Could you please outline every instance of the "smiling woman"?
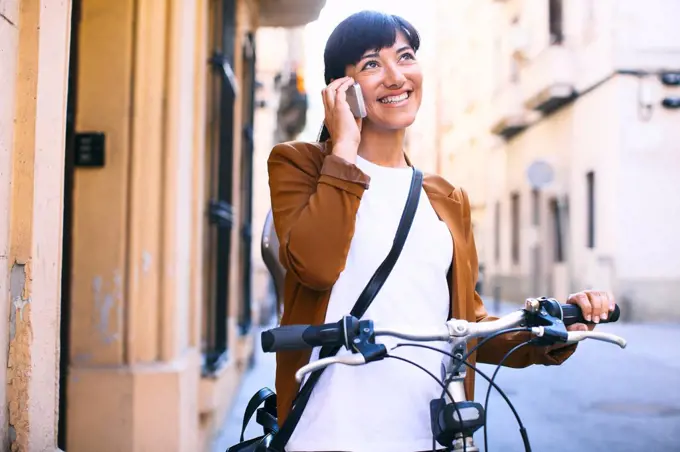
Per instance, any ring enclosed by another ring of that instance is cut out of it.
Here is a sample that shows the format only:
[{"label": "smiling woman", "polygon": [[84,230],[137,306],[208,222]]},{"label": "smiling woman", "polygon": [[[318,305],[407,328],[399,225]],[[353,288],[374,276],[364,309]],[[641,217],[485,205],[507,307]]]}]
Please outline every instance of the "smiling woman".
[{"label": "smiling woman", "polygon": [[[333,323],[361,306],[368,306],[362,318],[373,320],[376,327],[396,329],[403,325],[424,330],[435,328],[451,317],[474,322],[492,320],[475,290],[478,265],[470,214],[470,203],[464,190],[435,175],[422,175],[412,166],[404,150],[405,130],[415,121],[422,99],[423,76],[416,54],[420,46],[420,35],[410,23],[398,16],[365,10],[343,20],[330,35],[324,53],[326,86],[322,92],[325,113],[324,126],[318,143],[288,142],[273,147],[268,163],[273,220],[280,245],[279,259],[286,270],[281,325]],[[307,380],[301,393],[294,376],[297,369],[328,354],[328,350],[316,348],[312,351],[283,351],[277,353],[277,415],[282,427],[276,437],[280,447],[290,437],[285,450],[299,452],[330,451],[432,451],[433,439],[429,413],[430,401],[440,398],[441,387],[423,372],[396,359],[379,361],[363,367],[331,366]],[[504,363],[515,368],[536,364],[560,364],[574,352],[574,347],[522,348]],[[504,335],[478,349],[477,361],[498,364],[506,353],[527,338],[520,333]],[[421,349],[400,348],[389,353],[412,362],[439,376],[442,362],[438,355]],[[360,86],[367,115],[355,118],[347,100],[347,90],[355,84]],[[466,375],[466,394],[474,395],[474,372]],[[409,228],[400,229],[405,217],[413,220]],[[445,349],[448,344],[435,342],[429,345]],[[404,245],[393,254],[395,243]]]},{"label": "smiling woman", "polygon": [[[414,27],[402,17],[374,12],[361,12],[338,25],[329,38],[324,52],[325,80],[327,85],[338,79],[350,76],[360,85],[369,115],[363,122],[362,126],[376,126],[390,129],[408,127],[415,119],[421,99],[422,73],[416,59],[416,53],[420,46],[420,36]],[[393,111],[376,108],[377,102],[394,107],[408,106],[410,108]],[[319,141],[325,141],[330,138],[330,133],[325,123]]]}]

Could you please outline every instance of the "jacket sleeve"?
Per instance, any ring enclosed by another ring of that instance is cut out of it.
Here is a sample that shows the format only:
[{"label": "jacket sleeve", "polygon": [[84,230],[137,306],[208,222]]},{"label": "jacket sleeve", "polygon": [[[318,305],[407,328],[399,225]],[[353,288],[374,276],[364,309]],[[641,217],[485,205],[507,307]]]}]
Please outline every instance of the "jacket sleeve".
[{"label": "jacket sleeve", "polygon": [[321,152],[310,144],[296,143],[282,143],[274,147],[268,160],[269,183],[274,224],[280,243],[280,258],[282,265],[304,285],[315,290],[327,290],[331,288],[344,268],[354,230],[356,214],[363,194],[368,187],[370,178],[354,165],[341,158],[331,154],[324,158]]},{"label": "jacket sleeve", "polygon": [[[504,361],[504,366],[518,368],[526,367],[533,364],[554,365],[559,365],[573,354],[577,346],[573,344],[559,349],[553,346],[543,347],[528,345],[519,349]],[[516,346],[532,338],[529,333],[520,332],[502,335],[489,341],[477,351],[477,361],[490,364],[499,364],[507,352]],[[474,237],[472,230],[469,199],[467,193],[462,190],[465,228],[472,276],[472,287],[476,286],[478,275],[478,259]],[[482,300],[478,293],[474,290],[474,304],[476,321],[480,322],[496,320],[496,317],[488,315]]]}]

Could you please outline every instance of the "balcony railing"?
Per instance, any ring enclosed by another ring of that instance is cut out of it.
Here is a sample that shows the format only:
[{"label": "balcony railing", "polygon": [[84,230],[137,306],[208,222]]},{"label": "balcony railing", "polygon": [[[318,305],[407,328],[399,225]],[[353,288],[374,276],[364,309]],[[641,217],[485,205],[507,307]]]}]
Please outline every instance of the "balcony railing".
[{"label": "balcony railing", "polygon": [[551,45],[536,57],[522,72],[522,91],[524,95],[524,105],[526,109],[539,111],[543,114],[547,114],[560,108],[571,101],[576,96],[575,85],[575,63],[573,52],[567,47],[559,45]]},{"label": "balcony railing", "polygon": [[527,111],[522,102],[522,95],[521,86],[517,83],[510,83],[499,90],[493,99],[490,115],[490,129],[493,134],[501,136],[506,139],[508,139],[524,130],[530,125],[532,118],[531,112]]}]

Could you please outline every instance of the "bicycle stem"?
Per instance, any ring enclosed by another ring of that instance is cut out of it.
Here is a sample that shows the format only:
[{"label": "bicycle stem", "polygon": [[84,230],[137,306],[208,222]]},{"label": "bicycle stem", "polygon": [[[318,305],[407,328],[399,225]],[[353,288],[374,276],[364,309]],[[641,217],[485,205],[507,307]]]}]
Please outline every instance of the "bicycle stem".
[{"label": "bicycle stem", "polygon": [[[455,375],[449,375],[447,371],[447,381],[450,381],[447,385],[447,394],[450,394],[454,400],[450,400],[451,403],[466,401],[465,388],[464,383],[466,374],[465,370],[460,370],[459,368]],[[461,433],[456,434],[456,438],[453,444],[452,452],[479,452],[479,448],[475,446],[473,436],[465,436]],[[461,416],[465,417],[463,412]],[[448,399],[448,395],[444,396]]]},{"label": "bicycle stem", "polygon": [[[453,357],[449,360],[445,370],[445,378],[443,381],[446,385],[444,400],[454,404],[468,401],[465,388],[465,381],[467,373],[467,369],[459,364],[467,352],[467,338],[463,337],[451,337],[452,346],[451,350]],[[475,447],[473,435],[468,436],[463,433],[457,433],[453,442],[451,452],[479,452],[479,448]],[[461,422],[467,418],[469,413],[467,413],[465,407],[452,413]]]}]

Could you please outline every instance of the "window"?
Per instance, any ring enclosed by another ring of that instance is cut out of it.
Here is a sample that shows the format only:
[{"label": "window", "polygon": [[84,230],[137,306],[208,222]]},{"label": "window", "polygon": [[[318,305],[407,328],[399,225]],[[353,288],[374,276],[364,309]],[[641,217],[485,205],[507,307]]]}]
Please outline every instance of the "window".
[{"label": "window", "polygon": [[596,32],[597,25],[596,20],[595,0],[588,0],[586,8],[586,13],[584,31],[584,41],[589,43],[593,39]]},{"label": "window", "polygon": [[549,0],[549,28],[551,44],[558,45],[562,44],[564,39],[563,28],[563,7],[562,0]]},{"label": "window", "polygon": [[[519,58],[516,51],[520,50],[518,46],[520,45],[515,38],[512,47],[512,52],[510,58],[510,81],[513,83],[519,83],[520,79],[520,70],[521,70]],[[512,21],[511,29],[513,36],[517,36],[521,31],[519,27],[520,19],[518,16],[515,16]]]},{"label": "window", "polygon": [[553,261],[559,263],[564,262],[563,236],[562,221],[562,215],[557,199],[552,199],[550,203],[550,208],[553,230],[553,240],[554,248]]},{"label": "window", "polygon": [[532,224],[535,226],[539,226],[540,222],[540,191],[537,189],[532,189]]},{"label": "window", "polygon": [[502,88],[504,80],[504,69],[503,58],[503,42],[501,36],[496,36],[494,41],[494,45],[493,52],[494,52],[493,61],[495,68],[493,72],[494,82],[494,91],[495,93],[499,92]]},{"label": "window", "polygon": [[518,192],[511,195],[511,235],[512,235],[511,250],[512,262],[515,264],[519,264],[520,258],[520,197]]},{"label": "window", "polygon": [[586,173],[587,193],[587,248],[595,248],[595,175],[593,171]]},{"label": "window", "polygon": [[239,322],[240,335],[245,335],[250,331],[252,320],[252,309],[251,305],[252,283],[251,278],[252,220],[253,208],[252,204],[253,184],[254,122],[255,100],[255,78],[256,64],[255,39],[253,33],[248,33],[245,37],[243,48],[242,83],[242,135],[240,208],[241,214],[239,253],[240,257],[240,272],[241,276]]},{"label": "window", "polygon": [[510,60],[510,81],[513,83],[519,83],[520,79],[520,63],[517,58],[517,57],[513,55]]},{"label": "window", "polygon": [[230,287],[235,282],[230,279],[232,250],[238,243],[232,243],[232,231],[234,216],[233,206],[234,148],[234,120],[236,101],[236,84],[231,69],[235,66],[236,12],[236,0],[225,0],[221,2],[210,2],[208,52],[212,55],[210,62],[213,67],[208,73],[207,121],[210,126],[206,132],[206,194],[208,223],[205,234],[205,290],[203,304],[201,345],[204,361],[202,370],[204,375],[212,374],[224,365],[228,360],[229,336],[228,319],[230,315]]},{"label": "window", "polygon": [[496,263],[500,263],[500,221],[501,209],[500,202],[497,201],[495,204],[494,219],[494,258]]}]

